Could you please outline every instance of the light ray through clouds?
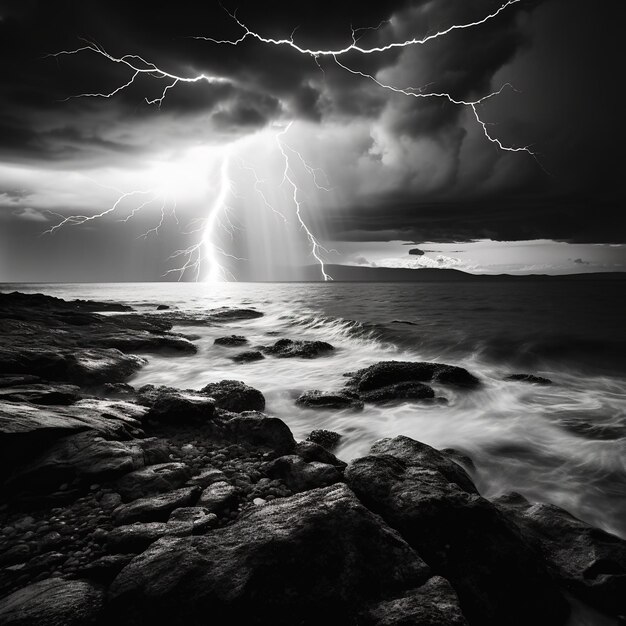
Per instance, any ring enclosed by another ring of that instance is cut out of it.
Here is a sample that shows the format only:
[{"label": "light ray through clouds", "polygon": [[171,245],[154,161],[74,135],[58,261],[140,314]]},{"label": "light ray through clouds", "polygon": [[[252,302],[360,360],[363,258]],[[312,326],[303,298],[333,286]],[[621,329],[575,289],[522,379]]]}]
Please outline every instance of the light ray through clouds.
[{"label": "light ray through clouds", "polygon": [[[231,17],[244,31],[238,39],[222,40],[210,37],[194,37],[216,45],[238,46],[248,39],[253,39],[264,45],[287,47],[303,55],[310,56],[323,72],[319,60],[323,57],[331,59],[342,70],[373,82],[382,89],[410,97],[442,99],[452,104],[470,109],[486,140],[494,144],[501,150],[511,152],[524,152],[536,158],[529,146],[508,146],[488,131],[487,124],[480,116],[479,106],[489,99],[497,97],[506,87],[514,89],[508,82],[497,90],[474,100],[457,99],[447,92],[427,91],[428,87],[397,87],[383,82],[374,75],[352,68],[339,58],[351,53],[374,55],[396,49],[422,45],[458,30],[470,29],[492,20],[508,8],[522,0],[508,0],[493,12],[473,22],[455,24],[421,38],[416,37],[379,46],[365,47],[359,44],[363,31],[379,29],[390,21],[383,21],[376,27],[351,29],[351,43],[343,48],[333,49],[313,49],[300,46],[294,40],[295,32],[287,39],[278,39],[262,35],[248,27],[231,12]],[[224,258],[242,260],[216,244],[217,228],[232,228],[228,214],[228,198],[236,194],[229,171],[235,156],[236,141],[224,148],[213,198],[200,227],[190,232],[198,232],[201,236],[195,243],[184,249],[178,250],[169,258],[184,260],[179,266],[171,269],[166,274],[177,273],[180,280],[190,271],[196,280],[221,281],[233,278],[223,261]],[[111,98],[126,90],[142,76],[165,83],[159,96],[145,101],[160,108],[171,91],[179,84],[204,82],[211,85],[236,84],[235,80],[227,77],[202,73],[190,76],[179,75],[166,71],[139,55],[131,54],[116,57],[96,43],[85,41],[86,45],[73,50],[66,50],[49,55],[53,57],[94,53],[130,71],[130,78],[111,91],[77,94],[69,97],[88,97]],[[286,136],[294,121],[290,119],[275,135],[276,145],[282,159],[283,167],[281,185],[289,188],[289,193],[296,224],[305,234],[311,256],[319,267],[322,280],[332,280],[325,267],[324,254],[329,252],[320,243],[308,224],[303,212],[305,202],[291,159],[297,159],[318,190],[331,191],[331,185],[324,173],[324,183],[320,169],[310,165],[301,154],[287,143]],[[72,215],[64,218],[44,232],[51,234],[62,227],[76,226],[108,216],[116,212],[131,199],[140,201],[122,221],[127,222],[143,209],[161,201],[159,222],[141,236],[157,234],[169,214],[176,220],[176,199],[153,189],[122,192],[110,207],[92,216]],[[260,178],[255,170],[239,157],[242,169],[252,172],[254,190],[262,200],[264,207],[278,215],[287,223],[288,219],[285,211],[278,209],[268,201],[263,186],[267,182]]]}]

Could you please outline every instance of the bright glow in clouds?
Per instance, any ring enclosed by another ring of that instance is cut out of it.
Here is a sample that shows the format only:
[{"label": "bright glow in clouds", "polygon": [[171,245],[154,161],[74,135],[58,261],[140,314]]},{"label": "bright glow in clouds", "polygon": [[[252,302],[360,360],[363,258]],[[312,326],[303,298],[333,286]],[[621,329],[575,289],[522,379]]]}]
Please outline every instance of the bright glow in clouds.
[{"label": "bright glow in clouds", "polygon": [[[356,31],[352,30],[352,43],[342,48],[325,50],[302,48],[292,39],[275,39],[256,32],[231,15],[244,32],[239,39],[219,40],[208,37],[201,38],[213,44],[237,46],[250,37],[267,46],[286,47],[311,58],[318,65],[322,57],[327,58],[348,74],[372,83],[381,90],[417,99],[440,99],[456,106],[470,110],[485,139],[502,151],[532,153],[528,147],[507,146],[494,136],[480,116],[479,107],[482,103],[499,95],[504,87],[470,100],[460,100],[445,92],[416,87],[396,86],[382,81],[381,77],[374,76],[348,66],[342,58],[347,54],[373,55],[397,48],[418,47],[458,30],[468,29],[486,23],[520,0],[508,0],[492,12],[475,20],[451,25],[423,38],[411,37],[382,45],[367,47],[358,43]],[[230,197],[240,193],[231,172],[233,160],[253,153],[251,143],[243,139],[209,152],[204,161],[205,172],[219,159],[219,172],[212,184],[212,198],[208,201],[206,211],[196,232],[201,233],[200,239],[186,248],[177,251],[171,256],[184,259],[180,266],[171,270],[182,277],[191,269],[197,277],[212,281],[225,279],[229,271],[219,258],[242,260],[217,242],[219,227],[225,229],[234,241],[234,225],[228,214]],[[121,220],[127,221],[145,209],[156,206],[160,216],[156,224],[143,233],[144,238],[157,233],[168,218],[178,220],[176,211],[194,186],[186,180],[193,174],[203,177],[196,169],[200,159],[195,159],[149,165],[145,176],[158,178],[154,186],[139,187],[137,182],[128,189],[119,184],[108,186],[110,190],[119,194],[108,207],[96,214],[63,216],[47,231],[52,233],[60,227],[81,225],[98,219],[123,213]],[[75,97],[111,99],[143,77],[158,81],[160,96],[146,99],[146,103],[161,107],[172,90],[181,84],[236,85],[234,80],[224,76],[201,73],[189,76],[174,74],[135,54],[114,56],[95,43],[87,42],[85,46],[51,55],[57,57],[81,54],[95,54],[121,69],[120,84],[111,91],[76,94]],[[328,252],[317,239],[316,231],[304,214],[306,208],[310,210],[310,202],[305,202],[301,178],[295,173],[298,166],[312,180],[316,190],[327,191],[326,187],[318,183],[317,168],[309,165],[300,152],[287,143],[292,121],[288,122],[282,131],[272,131],[282,162],[282,178],[277,185],[284,191],[288,187],[292,217],[304,235],[310,255],[320,268],[321,277],[325,280],[332,279],[325,269],[323,254]],[[397,153],[380,128],[370,130],[371,146],[368,152],[368,158],[391,170],[400,170],[408,155]],[[263,199],[264,206],[285,219],[288,214],[282,202],[276,209],[260,187],[264,179],[248,163],[245,168],[252,171],[254,189]],[[437,161],[445,160],[445,154],[454,151],[454,142],[449,146],[430,141],[426,145],[428,157]],[[443,168],[443,179],[433,178],[429,167],[424,167],[418,180],[411,176],[411,185],[423,185],[428,181],[437,186],[443,185],[448,175]],[[412,163],[423,154],[416,142],[413,151],[408,156]],[[395,23],[388,20],[372,31],[377,31]],[[245,142],[247,146],[246,155],[240,155],[238,149]],[[208,264],[208,270],[202,273],[202,263]],[[390,177],[393,189],[398,181]],[[379,184],[372,192],[381,193]]]}]

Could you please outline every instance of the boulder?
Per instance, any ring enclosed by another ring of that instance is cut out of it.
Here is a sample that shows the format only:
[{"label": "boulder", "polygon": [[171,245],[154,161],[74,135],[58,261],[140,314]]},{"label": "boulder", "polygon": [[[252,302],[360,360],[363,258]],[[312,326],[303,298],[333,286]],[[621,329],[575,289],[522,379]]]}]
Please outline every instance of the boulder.
[{"label": "boulder", "polygon": [[182,507],[174,510],[170,515],[168,523],[177,522],[192,523],[192,534],[203,534],[217,525],[218,520],[217,515],[209,511],[206,507],[199,506],[193,507]]},{"label": "boulder", "polygon": [[219,337],[214,340],[214,344],[217,345],[229,347],[236,347],[244,345],[248,342],[244,336],[234,335]]},{"label": "boulder", "polygon": [[552,385],[552,380],[543,377],[537,376],[530,374],[515,374],[507,376],[504,380],[506,381],[523,382],[532,384],[547,385]]},{"label": "boulder", "polygon": [[305,461],[309,463],[314,461],[331,465],[342,469],[345,468],[346,464],[322,446],[311,441],[303,441],[297,443],[294,452]]},{"label": "boulder", "polygon": [[238,413],[245,411],[263,411],[265,407],[265,398],[261,392],[247,385],[240,381],[232,380],[223,380],[217,383],[212,383],[205,386],[201,392],[214,399],[216,406],[226,410]]},{"label": "boulder", "polygon": [[348,391],[330,392],[325,392],[317,390],[313,390],[302,393],[296,400],[296,404],[311,408],[336,409],[345,409],[362,410],[364,405],[357,394]]},{"label": "boulder", "polygon": [[82,578],[102,584],[108,585],[133,558],[133,554],[108,554],[92,561],[79,568],[77,574]]},{"label": "boulder", "polygon": [[275,459],[267,469],[267,475],[272,478],[283,480],[292,491],[297,492],[323,487],[342,481],[342,473],[336,466],[316,461],[306,462],[298,455],[287,455]]},{"label": "boulder", "polygon": [[267,354],[280,358],[292,358],[297,357],[310,359],[326,355],[334,350],[333,346],[327,342],[319,341],[293,340],[284,338],[279,340],[271,346],[264,347],[263,351]]},{"label": "boulder", "polygon": [[216,482],[226,480],[226,476],[223,472],[216,468],[211,467],[203,470],[198,474],[187,481],[187,484],[191,486],[197,485],[203,489]]},{"label": "boulder", "polygon": [[173,490],[182,487],[191,476],[190,468],[183,463],[172,462],[153,465],[136,470],[126,474],[117,481],[116,489],[122,497],[125,502],[132,501],[144,497]]},{"label": "boulder", "polygon": [[137,554],[142,552],[158,539],[162,537],[169,536],[179,537],[191,535],[193,530],[193,524],[189,522],[174,522],[170,523],[156,522],[145,522],[143,523],[135,523],[117,527],[109,532],[106,539],[106,549],[111,553],[132,553]]},{"label": "boulder", "polygon": [[261,360],[265,358],[263,354],[259,351],[253,350],[251,351],[247,351],[241,352],[229,358],[236,363],[246,363]]},{"label": "boulder", "polygon": [[460,608],[458,597],[448,581],[438,576],[434,576],[420,587],[399,598],[383,601],[370,607],[358,620],[358,626],[469,626]]},{"label": "boulder", "polygon": [[464,368],[444,364],[424,362],[384,361],[350,374],[348,386],[356,390],[359,394],[406,382],[436,382],[441,384],[469,388],[477,388],[481,382]]},{"label": "boulder", "polygon": [[227,509],[231,509],[236,507],[239,499],[239,490],[227,481],[218,481],[210,485],[203,490],[198,501],[198,505],[206,509],[209,513],[218,514],[222,513]]},{"label": "boulder", "polygon": [[195,421],[204,421],[209,420],[213,417],[215,409],[215,401],[202,393],[191,390],[182,390],[165,386],[157,387],[153,385],[146,385],[137,390],[137,401],[141,404],[150,407],[147,418],[161,423],[177,423]]},{"label": "boulder", "polygon": [[[478,495],[464,490],[436,469],[425,467],[423,463],[412,465],[401,450],[397,455],[375,454],[352,461],[345,472],[345,480],[368,508],[379,514],[407,540],[436,572],[450,581],[458,594],[463,612],[470,623],[482,626],[542,624],[556,626],[565,622],[568,614],[568,607],[535,552],[523,539],[517,526],[500,513],[496,507]],[[457,477],[463,470],[459,467],[454,473]]]},{"label": "boulder", "polygon": [[527,540],[537,547],[546,561],[555,580],[574,596],[604,612],[616,615],[626,615],[626,541],[577,519],[566,511],[554,505],[544,504],[532,504],[518,494],[509,494],[494,500],[495,504],[517,523]]},{"label": "boulder", "polygon": [[435,396],[434,390],[429,385],[422,383],[409,381],[382,387],[372,390],[363,392],[359,395],[364,401],[372,403],[379,403],[402,400],[432,400]]},{"label": "boulder", "polygon": [[232,441],[239,444],[243,444],[272,450],[279,454],[286,454],[292,452],[296,444],[290,429],[282,420],[259,413],[253,412],[246,412],[232,418],[225,423],[225,435]]},{"label": "boulder", "polygon": [[342,435],[336,432],[323,429],[315,429],[308,435],[307,440],[317,444],[329,451],[333,451],[338,446],[341,439]]},{"label": "boulder", "polygon": [[344,484],[306,492],[252,508],[233,523],[202,536],[161,539],[132,561],[114,581],[109,591],[110,614],[117,616],[120,624],[182,623],[194,626],[207,623],[207,615],[213,623],[294,625],[348,624],[364,605],[420,585],[430,577],[429,569],[411,548],[377,516],[366,510]]},{"label": "boulder", "polygon": [[122,504],[113,511],[113,516],[117,525],[123,525],[137,522],[166,521],[173,510],[177,508],[194,505],[198,498],[201,489],[195,486],[182,488],[167,493],[138,499],[128,504]]},{"label": "boulder", "polygon": [[100,587],[83,580],[65,580],[61,578],[48,578],[18,590],[0,601],[0,622],[5,626],[87,626],[96,623],[103,605],[104,593]]}]

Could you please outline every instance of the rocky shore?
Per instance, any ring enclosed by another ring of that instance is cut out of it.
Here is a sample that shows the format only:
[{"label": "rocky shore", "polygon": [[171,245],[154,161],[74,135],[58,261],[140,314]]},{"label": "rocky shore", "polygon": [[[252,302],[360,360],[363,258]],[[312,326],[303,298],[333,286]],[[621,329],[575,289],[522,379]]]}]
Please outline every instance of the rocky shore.
[{"label": "rocky shore", "polygon": [[[318,430],[297,443],[285,422],[265,414],[264,393],[237,380],[211,380],[199,391],[148,385],[137,389],[127,383],[153,353],[194,354],[194,337],[172,331],[173,325],[210,324],[225,328],[219,344],[233,351],[232,361],[287,359],[332,358],[333,346],[325,342],[279,338],[269,346],[250,346],[245,337],[229,333],[228,322],[262,316],[256,309],[222,309],[189,315],[154,305],[154,313],[141,314],[124,305],[11,293],[0,295],[0,464],[2,468],[2,500],[0,504],[0,623],[9,625],[212,624],[400,626],[513,626],[569,624],[572,607],[591,616],[589,624],[626,624],[626,541],[584,523],[556,506],[533,503],[514,493],[489,501],[480,495],[472,479],[473,461],[453,450],[440,451],[405,436],[377,441],[366,456],[344,463],[333,453],[342,434]],[[399,401],[447,402],[438,390],[449,387],[471,394],[482,382],[470,372],[455,365],[386,361],[346,375],[345,386],[331,393],[310,389],[295,401],[301,406],[361,410],[368,404]],[[550,384],[547,380],[521,373],[528,384]]]}]

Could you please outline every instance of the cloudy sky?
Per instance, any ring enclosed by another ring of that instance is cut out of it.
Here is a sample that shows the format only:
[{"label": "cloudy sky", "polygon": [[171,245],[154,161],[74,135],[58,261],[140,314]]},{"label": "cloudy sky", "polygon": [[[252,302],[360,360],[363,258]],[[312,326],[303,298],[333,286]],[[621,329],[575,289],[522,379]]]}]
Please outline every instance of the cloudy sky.
[{"label": "cloudy sky", "polygon": [[[619,99],[618,2],[592,7],[581,0],[516,1],[487,22],[418,44],[367,54],[358,51],[313,57],[287,45],[277,45],[249,36],[236,46],[205,39],[236,40],[246,32],[218,2],[131,2],[95,0],[0,1],[0,281],[145,280],[178,279],[176,269],[190,261],[185,279],[195,279],[195,260],[204,257],[199,276],[206,278],[213,264],[255,278],[271,278],[272,268],[316,263],[314,251],[323,261],[368,266],[453,268],[476,273],[563,273],[626,270],[626,223],[623,207],[623,108]],[[292,39],[300,49],[339,50],[351,44],[351,26],[361,48],[382,47],[484,19],[502,6],[502,0],[407,0],[372,3],[348,2],[283,3],[228,0],[222,4],[262,38]],[[451,103],[444,97],[415,98],[408,94],[449,94],[454,101],[474,102],[509,83],[513,86],[476,107],[482,126],[471,107]],[[91,49],[72,55],[45,55],[95,45],[110,58]],[[486,134],[508,147],[528,146],[534,154],[502,150]],[[161,105],[146,102],[160,97],[169,85]],[[425,254],[408,254],[416,246]],[[124,56],[140,73],[123,63]]]}]

